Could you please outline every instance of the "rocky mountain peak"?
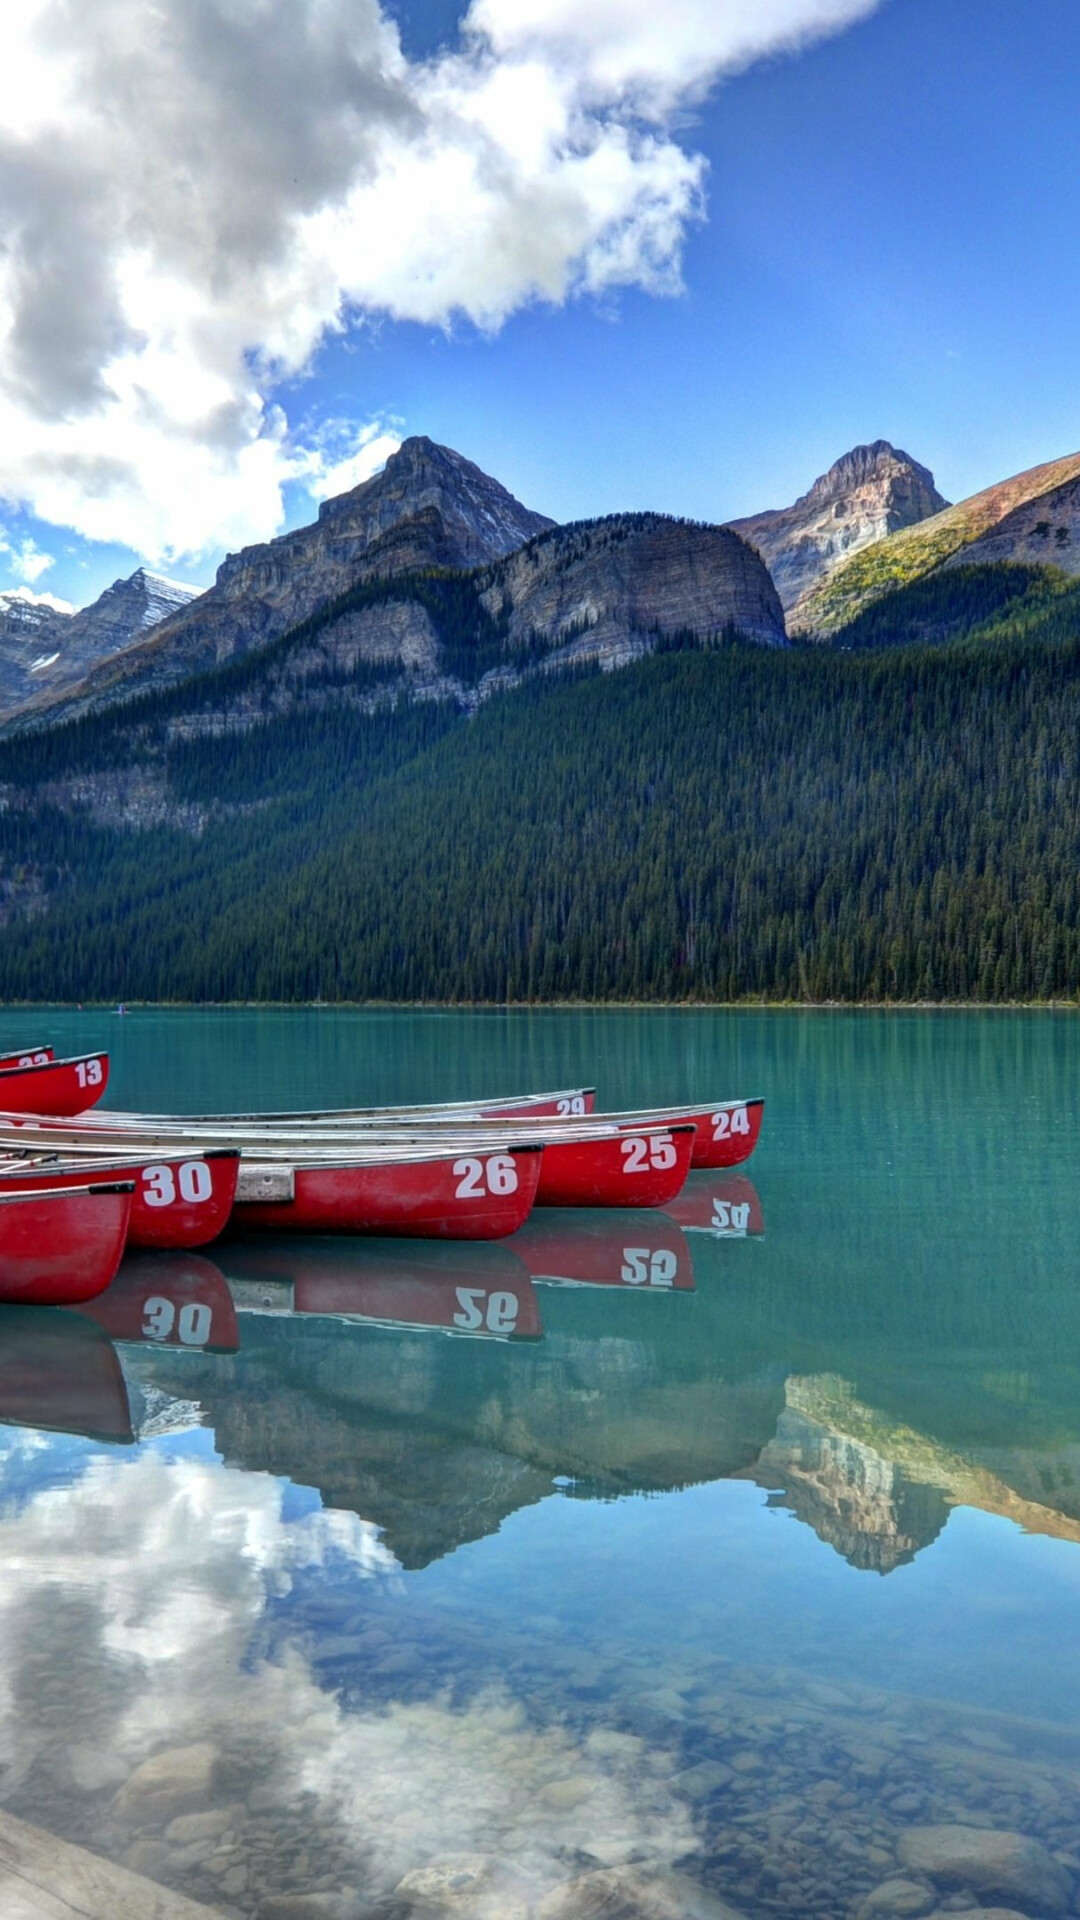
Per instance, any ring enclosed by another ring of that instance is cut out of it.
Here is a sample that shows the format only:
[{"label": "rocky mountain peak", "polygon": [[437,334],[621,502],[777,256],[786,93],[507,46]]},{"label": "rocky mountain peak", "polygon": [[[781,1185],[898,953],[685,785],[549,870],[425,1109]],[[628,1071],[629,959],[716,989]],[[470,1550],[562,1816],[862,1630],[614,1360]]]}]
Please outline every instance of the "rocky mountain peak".
[{"label": "rocky mountain peak", "polygon": [[44,597],[0,593],[0,706],[12,706],[48,691],[66,687],[131,644],[198,596],[200,589],[170,580],[142,566],[127,579],[118,579],[87,606],[75,612]]},{"label": "rocky mountain peak", "polygon": [[555,523],[523,506],[504,486],[462,455],[421,435],[406,439],[377,475],[321,505],[317,525],[336,535],[342,531],[371,541],[391,533],[395,528],[427,519],[430,528],[426,538],[444,549],[429,556],[439,565],[470,566],[496,560]]},{"label": "rocky mountain peak", "polygon": [[758,548],[770,570],[786,612],[793,611],[848,555],[892,533],[935,515],[948,505],[935,487],[933,473],[887,441],[879,440],[851,449],[815,480],[811,488],[788,508],[767,511],[730,523],[733,529]]},{"label": "rocky mountain peak", "polygon": [[880,439],[868,444],[855,447],[840,457],[795,504],[799,507],[831,503],[845,499],[855,491],[869,487],[876,487],[892,495],[906,483],[920,488],[937,503],[930,510],[935,513],[948,504],[936,490],[933,473],[903,451],[895,448],[886,440]]}]

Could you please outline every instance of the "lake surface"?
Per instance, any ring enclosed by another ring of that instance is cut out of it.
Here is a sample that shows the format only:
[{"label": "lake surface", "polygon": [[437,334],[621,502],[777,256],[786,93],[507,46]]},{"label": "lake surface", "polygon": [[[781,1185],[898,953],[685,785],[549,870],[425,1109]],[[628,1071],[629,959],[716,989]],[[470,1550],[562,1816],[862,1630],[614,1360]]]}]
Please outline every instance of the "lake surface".
[{"label": "lake surface", "polygon": [[764,1136],[744,1178],[699,1176],[669,1215],[538,1216],[517,1240],[478,1249],[268,1239],[131,1262],[93,1316],[3,1310],[0,1335],[0,1805],[226,1913],[252,1915],[273,1896],[317,1892],[328,1915],[405,1914],[402,1878],[450,1859],[423,1911],[494,1916],[594,1914],[583,1877],[602,1868],[676,1869],[702,1892],[683,1912],[852,1916],[880,1886],[866,1914],[997,1908],[1037,1915],[1080,1910],[1080,1018],[1048,1013],[136,1011],[125,1016],[18,1009],[5,1018],[5,1039],[112,1052],[111,1105],[195,1110],[411,1101],[595,1083],[603,1106],[764,1094]]}]

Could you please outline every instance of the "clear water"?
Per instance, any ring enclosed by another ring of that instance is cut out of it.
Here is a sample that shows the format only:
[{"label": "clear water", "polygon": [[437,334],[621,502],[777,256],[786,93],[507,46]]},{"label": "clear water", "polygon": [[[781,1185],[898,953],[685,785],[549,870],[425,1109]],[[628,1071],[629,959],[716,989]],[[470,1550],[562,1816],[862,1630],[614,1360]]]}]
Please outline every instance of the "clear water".
[{"label": "clear water", "polygon": [[[637,1244],[630,1285],[529,1285],[523,1246],[434,1253],[418,1291],[412,1254],[363,1242],[222,1244],[198,1264],[143,1263],[127,1280],[135,1312],[0,1317],[0,1806],[224,1912],[251,1915],[272,1895],[320,1892],[331,1915],[407,1912],[394,1888],[424,1864],[482,1855],[438,1911],[514,1917],[598,1867],[674,1868],[740,1914],[850,1914],[898,1875],[922,1889],[906,1910],[1080,1911],[1080,1021],[1055,1014],[221,1012],[41,1013],[9,1013],[7,1039],[111,1048],[113,1105],[200,1109],[400,1101],[595,1082],[606,1106],[764,1093],[766,1129],[749,1171],[760,1215],[724,1183],[742,1239],[641,1220],[607,1222],[616,1276]],[[930,1873],[916,1848],[926,1825],[1022,1834],[1028,1846]],[[510,1291],[533,1338],[486,1338],[489,1298]],[[648,1285],[650,1246],[680,1246],[678,1283]],[[559,1262],[572,1270],[587,1222],[562,1218]],[[449,1336],[464,1288],[481,1321]],[[712,1218],[712,1185],[697,1177],[697,1218]]]}]

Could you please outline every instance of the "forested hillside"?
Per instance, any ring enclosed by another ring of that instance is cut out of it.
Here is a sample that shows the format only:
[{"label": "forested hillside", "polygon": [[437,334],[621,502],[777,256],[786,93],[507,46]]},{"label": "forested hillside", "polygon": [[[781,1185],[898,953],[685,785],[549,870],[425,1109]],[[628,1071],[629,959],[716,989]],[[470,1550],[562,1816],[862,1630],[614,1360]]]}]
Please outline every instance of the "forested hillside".
[{"label": "forested hillside", "polygon": [[[872,647],[854,630],[836,650],[771,651],[732,639],[703,647],[688,635],[618,673],[537,678],[466,717],[454,704],[403,704],[370,712],[345,701],[257,718],[238,734],[170,732],[177,692],[159,717],[143,702],[135,732],[104,715],[43,737],[0,743],[0,839],[9,923],[0,930],[0,997],[550,1000],[560,998],[1004,999],[1075,996],[1080,988],[1080,591],[1030,575],[1004,582],[949,575],[949,611],[896,597],[894,628]],[[80,771],[141,752],[160,759],[174,801],[202,809],[202,832],[171,826],[123,832],[94,825],[78,803]],[[963,633],[948,645],[901,644],[913,629]],[[44,754],[51,787],[30,785]],[[64,806],[48,797],[66,771]]]}]

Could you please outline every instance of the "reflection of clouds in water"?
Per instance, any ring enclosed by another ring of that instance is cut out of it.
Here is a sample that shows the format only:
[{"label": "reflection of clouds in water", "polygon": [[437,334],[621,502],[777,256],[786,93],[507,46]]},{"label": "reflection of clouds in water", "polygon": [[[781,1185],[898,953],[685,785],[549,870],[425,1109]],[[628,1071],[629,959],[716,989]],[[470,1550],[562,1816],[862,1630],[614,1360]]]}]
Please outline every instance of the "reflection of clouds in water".
[{"label": "reflection of clouds in water", "polygon": [[[441,1700],[407,1701],[347,1713],[314,1679],[303,1649],[293,1641],[274,1663],[252,1661],[252,1640],[271,1600],[288,1593],[295,1573],[326,1568],[346,1612],[358,1578],[397,1584],[399,1567],[373,1526],[350,1513],[314,1510],[291,1522],[283,1514],[284,1484],[267,1475],[233,1471],[205,1459],[165,1460],[151,1448],[134,1456],[91,1456],[80,1479],[38,1491],[18,1516],[0,1519],[0,1762],[6,1770],[3,1796],[38,1763],[61,1790],[70,1779],[71,1751],[88,1747],[131,1768],[161,1749],[207,1740],[273,1779],[284,1807],[304,1792],[316,1796],[319,1818],[370,1858],[373,1879],[387,1886],[425,1859],[460,1849],[504,1851],[544,1881],[565,1877],[561,1850],[585,1847],[608,1862],[641,1851],[667,1861],[693,1846],[691,1823],[666,1786],[667,1762],[628,1737],[600,1733],[582,1749],[559,1727],[531,1727],[521,1707],[492,1691],[458,1710]],[[63,1675],[64,1711],[55,1713],[55,1676]],[[389,1673],[375,1678],[379,1692],[395,1689]],[[239,1784],[233,1772],[227,1797],[234,1802]]]},{"label": "reflection of clouds in water", "polygon": [[[35,1492],[18,1515],[0,1518],[0,1558],[6,1571],[0,1591],[0,1759],[22,1771],[31,1758],[33,1703],[22,1699],[16,1716],[13,1692],[29,1647],[40,1646],[60,1669],[66,1659],[86,1675],[71,1704],[102,1738],[96,1665],[125,1673],[124,1709],[108,1736],[117,1750],[133,1761],[164,1740],[179,1741],[186,1727],[228,1713],[220,1691],[236,1685],[251,1631],[271,1596],[288,1591],[294,1571],[345,1559],[358,1576],[391,1575],[398,1565],[373,1526],[350,1514],[313,1512],[289,1524],[282,1519],[283,1484],[264,1474],[230,1474],[211,1462],[183,1459],[170,1464],[149,1450],[124,1458],[92,1456],[78,1480]],[[56,1618],[70,1613],[77,1602],[69,1646],[55,1643]],[[92,1621],[93,1645],[85,1644]]]},{"label": "reflection of clouds in water", "polygon": [[585,1848],[608,1865],[641,1856],[668,1863],[695,1845],[690,1819],[667,1785],[670,1763],[667,1755],[645,1755],[642,1741],[600,1731],[581,1747],[559,1727],[530,1727],[521,1706],[492,1691],[456,1713],[440,1701],[397,1706],[384,1716],[342,1721],[321,1755],[305,1768],[304,1785],[336,1803],[348,1828],[365,1839],[376,1881],[389,1887],[419,1861],[460,1851],[495,1851],[541,1886],[566,1878],[566,1856]]}]

